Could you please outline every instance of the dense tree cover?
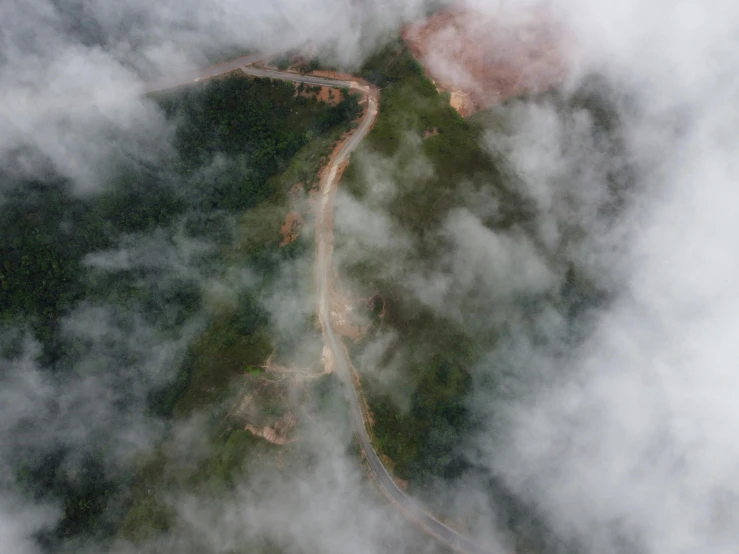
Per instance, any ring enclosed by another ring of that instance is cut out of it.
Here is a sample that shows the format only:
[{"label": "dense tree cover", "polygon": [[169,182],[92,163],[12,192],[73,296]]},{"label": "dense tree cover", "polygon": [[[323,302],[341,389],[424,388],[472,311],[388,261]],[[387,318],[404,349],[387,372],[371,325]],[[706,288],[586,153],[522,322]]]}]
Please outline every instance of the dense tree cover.
[{"label": "dense tree cover", "polygon": [[59,177],[43,181],[14,180],[5,174],[4,188],[10,191],[0,209],[0,289],[0,309],[5,318],[21,315],[56,318],[73,304],[84,292],[80,283],[80,263],[85,254],[108,247],[122,234],[147,231],[172,224],[176,219],[186,215],[187,230],[196,236],[219,227],[216,210],[237,211],[250,208],[271,195],[285,192],[271,189],[268,178],[283,169],[287,160],[308,141],[309,132],[316,134],[356,114],[356,98],[348,96],[337,106],[308,102],[296,103],[292,85],[282,82],[231,77],[216,81],[203,88],[188,88],[162,96],[159,100],[170,120],[176,123],[176,155],[163,161],[162,167],[152,168],[133,162],[117,168],[109,183],[101,184],[105,192],[84,200],[73,195],[70,183]]},{"label": "dense tree cover", "polygon": [[171,118],[187,121],[187,125],[178,125],[175,140],[182,165],[181,172],[196,175],[190,183],[187,197],[204,211],[214,208],[247,209],[273,193],[268,184],[268,177],[285,169],[287,161],[314,136],[355,117],[358,112],[357,97],[346,95],[336,107],[317,102],[315,98],[295,98],[295,90],[292,84],[281,81],[265,79],[248,80],[235,75],[212,82],[207,91],[207,98],[197,89],[187,89],[164,96],[161,100],[164,109]]},{"label": "dense tree cover", "polygon": [[81,257],[87,252],[104,247],[110,243],[105,233],[105,222],[95,214],[89,203],[70,195],[67,183],[57,180],[44,183],[33,180],[11,191],[0,209],[0,305],[0,313],[6,318],[15,314],[34,315],[46,319],[56,319],[63,310],[75,302],[82,293],[79,277]]},{"label": "dense tree cover", "polygon": [[[228,247],[234,238],[228,214],[241,214],[268,198],[279,200],[285,193],[278,180],[269,179],[283,170],[291,157],[314,136],[334,125],[345,125],[358,110],[356,98],[347,95],[337,107],[297,96],[290,83],[233,76],[154,97],[174,129],[174,149],[156,167],[133,160],[111,163],[111,175],[96,194],[81,197],[74,194],[72,183],[58,175],[36,180],[22,179],[8,172],[2,174],[4,195],[0,208],[0,310],[3,325],[28,325],[42,345],[41,367],[60,381],[72,374],[91,346],[82,341],[71,341],[61,333],[61,320],[84,301],[114,306],[124,325],[134,326],[134,317],[143,317],[158,333],[176,333],[200,308],[201,290],[194,276],[170,274],[156,264],[104,272],[92,272],[86,265],[89,255],[118,247],[123,242],[132,246],[172,242],[177,234],[215,244],[216,248],[195,262],[205,275],[225,266],[217,247]],[[73,453],[83,458],[75,475],[62,470],[70,451],[61,446],[52,452],[32,450],[19,454],[18,484],[32,496],[61,502],[65,509],[61,523],[40,539],[51,552],[61,543],[80,534],[105,535],[111,531],[117,511],[112,508],[125,496],[127,475],[110,475],[103,470],[102,452]],[[243,370],[244,363],[259,364],[269,351],[270,343],[259,330],[268,320],[253,296],[245,295],[235,313],[223,315],[210,332],[193,347],[173,385],[155,390],[150,396],[151,414],[169,417],[194,379],[205,384],[197,390],[222,390],[236,370]],[[259,278],[269,279],[281,262],[299,253],[300,244],[277,250],[278,236],[272,242],[253,249],[245,260]],[[97,367],[98,371],[115,371],[125,374],[132,362],[127,352],[108,352],[120,361],[117,368]],[[188,401],[194,407],[215,398],[196,395]],[[225,365],[218,353],[229,352],[235,361]],[[152,250],[152,260],[162,254]]]},{"label": "dense tree cover", "polygon": [[[284,168],[285,161],[307,142],[306,133],[308,129],[302,117],[297,113],[293,86],[287,83],[269,80],[247,80],[238,76],[216,81],[210,85],[208,98],[197,101],[199,91],[191,89],[164,97],[162,101],[167,114],[188,121],[187,125],[178,126],[175,140],[185,171],[192,172],[215,166],[205,179],[195,181],[192,198],[200,198],[204,210],[220,207],[231,209],[244,209],[254,205],[270,193],[266,185],[267,178]],[[224,164],[223,155],[228,159]]]},{"label": "dense tree cover", "polygon": [[419,379],[411,398],[410,410],[403,411],[389,398],[373,397],[376,436],[380,447],[394,460],[396,473],[400,478],[423,482],[434,477],[452,478],[458,476],[465,465],[460,453],[456,451],[460,438],[470,425],[465,399],[471,384],[470,376],[463,364],[453,358],[453,351],[432,356]]},{"label": "dense tree cover", "polygon": [[120,515],[121,507],[118,501],[124,484],[120,478],[114,479],[109,476],[99,460],[101,453],[92,452],[85,454],[79,466],[79,473],[73,476],[64,470],[64,461],[68,454],[64,449],[58,449],[45,455],[35,463],[26,465],[18,469],[16,478],[21,488],[29,497],[39,500],[60,499],[62,503],[63,517],[61,522],[56,528],[43,531],[38,537],[39,544],[48,551],[53,551],[58,548],[59,542],[83,534],[101,538],[115,530],[115,517],[110,517],[114,511]]}]

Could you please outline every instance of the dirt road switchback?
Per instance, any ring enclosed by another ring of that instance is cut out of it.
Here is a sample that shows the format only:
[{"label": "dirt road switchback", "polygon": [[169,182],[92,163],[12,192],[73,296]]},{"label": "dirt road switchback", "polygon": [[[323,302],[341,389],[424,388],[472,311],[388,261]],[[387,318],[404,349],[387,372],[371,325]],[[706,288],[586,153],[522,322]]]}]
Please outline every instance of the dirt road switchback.
[{"label": "dirt road switchback", "polygon": [[431,515],[420,505],[402,491],[385,467],[373,447],[360,403],[360,394],[353,380],[348,355],[333,326],[330,309],[333,242],[333,221],[334,199],[341,172],[351,154],[368,134],[377,118],[379,109],[379,90],[374,86],[364,83],[359,79],[342,80],[284,71],[251,67],[252,64],[272,56],[253,54],[184,76],[179,79],[166,79],[153,84],[147,89],[151,91],[181,86],[208,79],[239,69],[248,76],[259,78],[268,78],[319,86],[352,89],[366,98],[366,108],[360,124],[349,133],[331,157],[323,171],[320,184],[317,212],[314,275],[318,317],[326,345],[331,355],[333,368],[345,387],[350,407],[350,417],[363,453],[379,485],[387,497],[407,516],[428,533],[458,551],[467,554],[505,554],[502,550],[484,546],[467,538]]},{"label": "dirt road switchback", "polygon": [[379,107],[379,92],[377,88],[354,80],[337,80],[294,73],[248,67],[243,67],[243,72],[250,76],[271,78],[322,86],[353,89],[366,97],[367,108],[359,125],[333,154],[323,172],[319,190],[319,203],[316,227],[315,280],[317,311],[325,342],[331,353],[334,370],[345,386],[349,402],[352,422],[363,452],[374,475],[384,493],[409,517],[427,532],[458,551],[471,554],[498,554],[495,549],[477,544],[435,518],[400,489],[381,461],[372,444],[361,406],[358,391],[352,377],[348,355],[333,326],[331,315],[331,293],[333,238],[333,203],[342,168],[349,157],[369,132],[377,118]]}]

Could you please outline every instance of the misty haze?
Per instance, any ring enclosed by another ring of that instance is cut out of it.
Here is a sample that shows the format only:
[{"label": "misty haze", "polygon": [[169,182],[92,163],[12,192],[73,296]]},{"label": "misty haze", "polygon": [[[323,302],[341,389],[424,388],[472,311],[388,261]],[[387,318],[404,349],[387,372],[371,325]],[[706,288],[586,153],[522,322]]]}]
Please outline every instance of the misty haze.
[{"label": "misty haze", "polygon": [[0,15],[0,554],[192,553],[217,554],[736,554],[739,550],[739,411],[735,397],[739,388],[739,216],[739,6],[727,1],[483,0],[351,0],[201,1],[5,0]]}]

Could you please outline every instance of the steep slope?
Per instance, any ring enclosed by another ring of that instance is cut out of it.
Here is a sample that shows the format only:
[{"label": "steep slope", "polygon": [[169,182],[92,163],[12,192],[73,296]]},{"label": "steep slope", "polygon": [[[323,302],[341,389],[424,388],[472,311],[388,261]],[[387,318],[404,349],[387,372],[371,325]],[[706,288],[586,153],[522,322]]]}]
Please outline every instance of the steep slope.
[{"label": "steep slope", "polygon": [[440,90],[450,92],[452,105],[464,116],[489,107],[498,101],[530,91],[536,92],[548,89],[562,80],[566,71],[565,55],[567,42],[565,32],[548,10],[539,8],[513,22],[507,17],[459,7],[437,12],[425,20],[406,26],[402,34],[414,56],[421,61],[428,75]]}]

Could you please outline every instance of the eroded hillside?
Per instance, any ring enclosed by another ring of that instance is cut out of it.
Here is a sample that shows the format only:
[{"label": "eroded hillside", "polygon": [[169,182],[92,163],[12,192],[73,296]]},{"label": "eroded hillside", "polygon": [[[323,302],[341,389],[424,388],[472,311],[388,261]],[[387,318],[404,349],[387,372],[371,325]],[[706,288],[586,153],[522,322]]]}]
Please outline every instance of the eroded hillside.
[{"label": "eroded hillside", "polygon": [[489,107],[498,102],[525,92],[541,92],[561,82],[566,72],[567,39],[564,30],[547,9],[540,8],[513,22],[502,16],[461,7],[435,12],[426,19],[404,27],[402,34],[412,53],[423,65],[427,73],[439,90],[451,92],[451,105],[464,116]]}]

